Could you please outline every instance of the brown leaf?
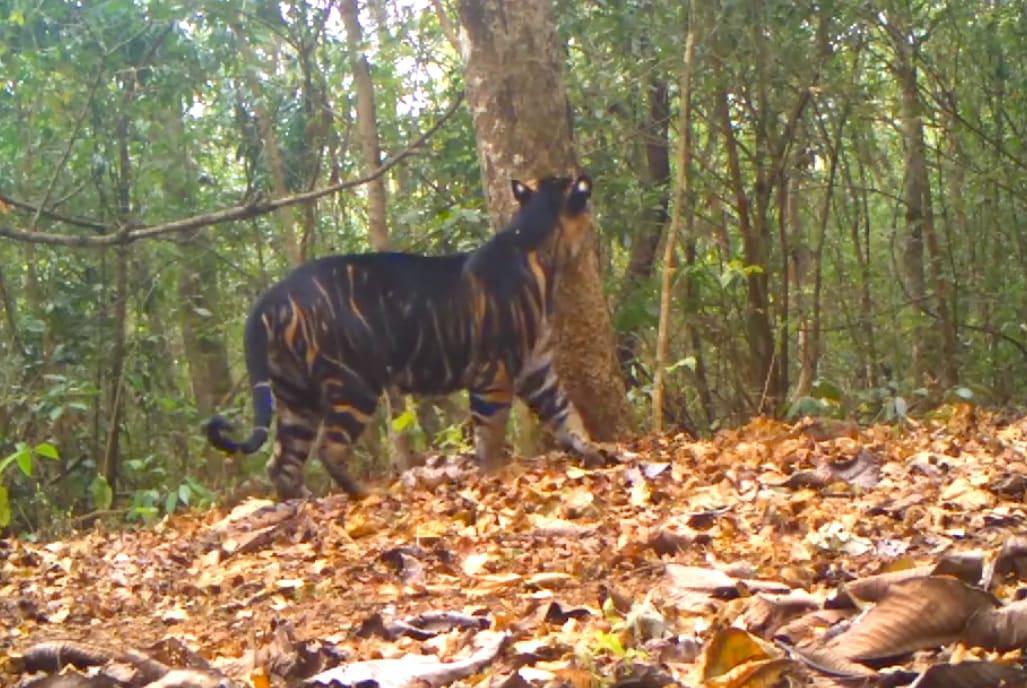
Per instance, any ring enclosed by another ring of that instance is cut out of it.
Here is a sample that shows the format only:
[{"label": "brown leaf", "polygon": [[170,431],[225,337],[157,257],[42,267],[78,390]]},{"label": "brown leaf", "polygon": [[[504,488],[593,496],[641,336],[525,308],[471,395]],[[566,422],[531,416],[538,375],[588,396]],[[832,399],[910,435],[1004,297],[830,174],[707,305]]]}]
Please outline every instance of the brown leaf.
[{"label": "brown leaf", "polygon": [[793,661],[786,658],[776,658],[749,662],[735,668],[723,675],[705,682],[703,686],[711,688],[775,688],[781,685],[781,681],[790,670],[795,666]]},{"label": "brown leaf", "polygon": [[1027,600],[1021,600],[998,609],[982,611],[972,617],[966,627],[962,640],[968,645],[992,650],[1007,651],[1015,649],[1027,648]]},{"label": "brown leaf", "polygon": [[810,667],[824,674],[845,679],[858,679],[876,676],[876,672],[845,657],[834,648],[814,644],[791,648],[793,655]]},{"label": "brown leaf", "polygon": [[733,627],[728,627],[717,632],[709,642],[703,655],[701,676],[705,682],[728,673],[733,669],[752,660],[762,660],[770,658],[767,647],[753,635],[739,628]]},{"label": "brown leaf", "polygon": [[1021,687],[1027,685],[1027,673],[1021,667],[1006,665],[988,661],[969,661],[956,664],[945,664],[933,666],[926,670],[913,685],[917,688],[994,688],[998,686]]},{"label": "brown leaf", "polygon": [[868,576],[844,583],[841,592],[855,604],[865,604],[879,601],[885,596],[893,585],[912,579],[930,575],[933,567],[925,566],[886,572]]},{"label": "brown leaf", "polygon": [[814,634],[832,627],[848,618],[854,613],[850,610],[830,609],[821,609],[803,615],[788,622],[774,633],[774,637],[782,639],[792,644],[796,644],[813,638]]},{"label": "brown leaf", "polygon": [[1001,578],[1015,574],[1017,580],[1027,579],[1027,536],[1013,536],[1005,542],[994,563],[994,575]]},{"label": "brown leaf", "polygon": [[976,614],[993,608],[996,602],[992,596],[982,590],[970,587],[955,578],[941,577],[923,577],[892,584],[882,599],[846,631],[830,640],[825,646],[847,658],[859,661],[874,660],[897,656],[916,650],[944,645],[959,639],[968,621]]},{"label": "brown leaf", "polygon": [[770,637],[783,625],[789,620],[803,613],[820,607],[818,600],[803,590],[794,590],[787,593],[758,593],[750,598],[742,617],[748,630],[762,637]]}]

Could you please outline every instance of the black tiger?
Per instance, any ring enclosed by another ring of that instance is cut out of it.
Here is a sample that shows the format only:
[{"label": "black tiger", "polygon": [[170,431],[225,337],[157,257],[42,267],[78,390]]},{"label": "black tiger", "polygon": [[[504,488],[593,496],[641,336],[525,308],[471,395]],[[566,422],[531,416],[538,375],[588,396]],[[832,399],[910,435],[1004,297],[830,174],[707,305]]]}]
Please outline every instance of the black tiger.
[{"label": "black tiger", "polygon": [[282,499],[310,494],[303,484],[302,469],[320,426],[323,430],[319,458],[336,482],[351,495],[361,496],[363,490],[344,468],[353,444],[373,415],[380,396],[390,385],[405,393],[438,395],[468,389],[477,457],[483,467],[495,466],[501,454],[510,407],[515,393],[554,431],[559,445],[591,460],[598,456],[579,415],[562,388],[552,365],[551,320],[554,284],[561,266],[578,252],[586,236],[592,183],[587,174],[577,178],[549,177],[532,183],[512,182],[519,208],[509,225],[474,251],[436,257],[390,252],[330,256],[308,262],[266,291],[255,304],[245,325],[244,344],[256,424],[246,441],[237,442],[224,435],[229,423],[217,415],[205,425],[209,442],[225,452],[253,453],[265,442],[276,403],[278,412],[275,447],[267,465],[271,481]]}]

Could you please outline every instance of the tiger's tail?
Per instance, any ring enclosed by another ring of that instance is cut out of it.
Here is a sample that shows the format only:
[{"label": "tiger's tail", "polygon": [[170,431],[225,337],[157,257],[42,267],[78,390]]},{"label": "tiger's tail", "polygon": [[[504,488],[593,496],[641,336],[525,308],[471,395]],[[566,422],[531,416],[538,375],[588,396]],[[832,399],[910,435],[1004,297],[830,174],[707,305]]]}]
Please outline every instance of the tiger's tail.
[{"label": "tiger's tail", "polygon": [[235,441],[225,434],[232,426],[223,416],[215,415],[204,426],[208,441],[215,447],[225,452],[251,454],[257,451],[264,443],[268,437],[270,424],[273,414],[274,404],[271,388],[268,361],[268,336],[260,318],[260,308],[256,308],[248,319],[244,335],[246,364],[252,391],[252,402],[254,410],[254,426],[248,438],[241,442]]}]

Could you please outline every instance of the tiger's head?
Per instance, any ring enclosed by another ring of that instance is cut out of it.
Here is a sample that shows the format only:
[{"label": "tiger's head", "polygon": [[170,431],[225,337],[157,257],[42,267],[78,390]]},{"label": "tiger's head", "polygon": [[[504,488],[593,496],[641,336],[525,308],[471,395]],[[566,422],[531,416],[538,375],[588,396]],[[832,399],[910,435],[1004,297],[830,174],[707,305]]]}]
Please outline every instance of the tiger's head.
[{"label": "tiger's head", "polygon": [[592,182],[587,174],[582,173],[577,178],[563,177],[548,177],[528,181],[512,180],[513,194],[521,209],[526,208],[533,199],[537,202],[540,195],[550,203],[558,218],[557,224],[546,242],[547,247],[556,261],[562,263],[576,257],[587,241],[591,220],[589,201],[592,191]]}]

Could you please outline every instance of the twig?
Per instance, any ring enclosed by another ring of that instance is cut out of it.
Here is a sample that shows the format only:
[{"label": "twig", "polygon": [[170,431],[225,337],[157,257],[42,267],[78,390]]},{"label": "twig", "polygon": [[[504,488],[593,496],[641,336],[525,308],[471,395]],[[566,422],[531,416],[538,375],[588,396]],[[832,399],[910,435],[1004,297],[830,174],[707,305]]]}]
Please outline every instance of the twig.
[{"label": "twig", "polygon": [[47,217],[69,225],[79,226],[100,231],[106,230],[107,226],[101,222],[85,219],[75,218],[57,213],[50,209],[45,208],[19,200],[0,192],[0,203],[4,203],[18,209],[33,213],[34,214],[39,213]]},{"label": "twig", "polygon": [[30,231],[34,230],[37,226],[44,209],[52,197],[56,183],[69,158],[82,127],[89,112],[97,90],[102,82],[105,72],[106,54],[102,59],[96,75],[81,111],[76,119],[74,126],[61,158],[55,166],[42,200],[36,210],[30,224]]},{"label": "twig", "polygon": [[463,99],[461,92],[443,115],[426,131],[401,151],[388,159],[372,172],[359,178],[334,184],[311,191],[294,194],[262,202],[258,199],[248,203],[213,212],[156,225],[138,227],[122,232],[93,237],[33,232],[0,225],[0,236],[30,243],[87,248],[100,248],[133,243],[140,240],[154,238],[165,234],[178,233],[226,222],[250,218],[272,212],[280,208],[307,202],[347,189],[366,184],[380,177],[397,164],[409,156],[441,128],[457,110]]}]

